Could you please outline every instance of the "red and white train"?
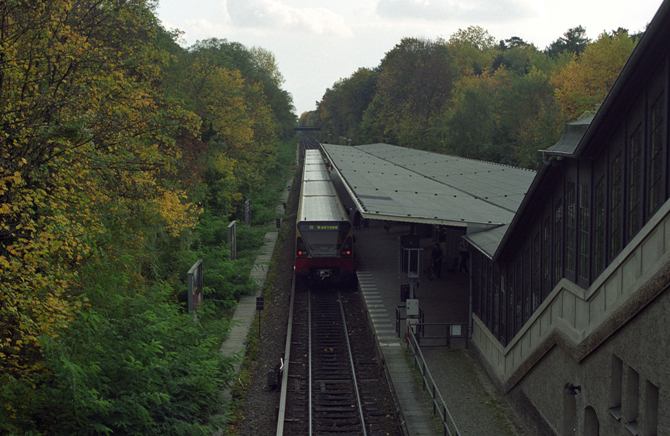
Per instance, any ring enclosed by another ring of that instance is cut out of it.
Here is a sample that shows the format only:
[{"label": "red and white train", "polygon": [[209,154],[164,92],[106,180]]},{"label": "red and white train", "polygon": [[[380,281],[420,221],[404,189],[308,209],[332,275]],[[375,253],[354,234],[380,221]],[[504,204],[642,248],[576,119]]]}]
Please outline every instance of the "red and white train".
[{"label": "red and white train", "polygon": [[354,242],[352,228],[347,212],[339,199],[331,179],[329,167],[325,162],[319,149],[305,149],[304,154],[304,161],[298,212],[296,219],[296,254],[294,267],[297,279],[309,278],[324,281],[345,282],[354,279]]}]

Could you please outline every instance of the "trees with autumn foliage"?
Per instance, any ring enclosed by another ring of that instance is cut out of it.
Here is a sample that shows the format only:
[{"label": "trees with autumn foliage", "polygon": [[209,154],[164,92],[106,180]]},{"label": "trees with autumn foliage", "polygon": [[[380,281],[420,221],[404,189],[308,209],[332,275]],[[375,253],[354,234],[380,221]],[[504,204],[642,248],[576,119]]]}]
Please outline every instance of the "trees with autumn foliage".
[{"label": "trees with autumn foliage", "polygon": [[586,46],[580,56],[573,55],[568,63],[557,70],[551,78],[551,82],[555,89],[555,96],[558,104],[563,114],[565,119],[574,119],[586,111],[592,110],[601,103],[614,83],[637,41],[625,30],[621,29],[610,33],[604,31],[597,40]]},{"label": "trees with autumn foliage", "polygon": [[[227,375],[227,361],[216,352],[226,325],[220,311],[234,303],[235,297],[251,286],[243,271],[249,260],[227,261],[220,256],[225,249],[222,229],[244,199],[260,195],[264,181],[279,170],[278,143],[289,134],[295,119],[289,94],[281,89],[282,80],[271,53],[223,41],[206,42],[184,50],[157,21],[154,1],[74,0],[8,0],[0,6],[0,433],[210,432],[210,416],[218,413],[217,398]],[[198,256],[212,260],[207,288],[219,303],[206,305],[197,325],[183,311],[184,274]],[[255,242],[259,239],[243,228],[241,236]]]},{"label": "trees with autumn foliage", "polygon": [[[376,69],[367,71],[374,81],[364,82],[360,81],[361,70],[338,82],[324,94],[315,111],[304,115],[300,118],[322,127],[322,140],[344,143],[342,137],[353,144],[383,142],[535,168],[540,160],[538,150],[551,146],[558,138],[565,122],[595,108],[603,100],[637,41],[638,35],[630,36],[625,29],[602,33],[594,42],[588,39],[582,26],[569,29],[543,51],[516,36],[497,42],[484,28],[473,26],[455,32],[448,40],[404,39],[388,52]],[[359,117],[349,117],[349,107],[355,107]],[[353,106],[351,95],[363,97]],[[361,108],[360,101],[369,103]]]}]

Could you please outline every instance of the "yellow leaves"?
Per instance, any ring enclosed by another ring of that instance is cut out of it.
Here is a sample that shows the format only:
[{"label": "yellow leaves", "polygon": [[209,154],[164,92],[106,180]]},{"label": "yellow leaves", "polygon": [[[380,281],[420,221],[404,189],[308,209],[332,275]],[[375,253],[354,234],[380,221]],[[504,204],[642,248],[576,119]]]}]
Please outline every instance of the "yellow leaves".
[{"label": "yellow leaves", "polygon": [[553,75],[551,82],[555,89],[555,95],[565,119],[574,119],[585,111],[595,110],[596,105],[601,103],[618,76],[621,69],[634,47],[634,43],[625,32],[609,34],[604,33],[593,43],[589,45],[579,57],[574,57]]},{"label": "yellow leaves", "polygon": [[164,190],[161,196],[155,200],[156,207],[161,217],[163,218],[167,232],[172,236],[177,237],[186,229],[194,228],[202,212],[202,208],[192,203],[188,203],[186,193],[182,191],[174,191]]},{"label": "yellow leaves", "polygon": [[230,158],[224,153],[219,152],[215,154],[210,163],[212,169],[213,169],[218,173],[225,176],[232,176],[236,166],[238,165],[235,159]]}]

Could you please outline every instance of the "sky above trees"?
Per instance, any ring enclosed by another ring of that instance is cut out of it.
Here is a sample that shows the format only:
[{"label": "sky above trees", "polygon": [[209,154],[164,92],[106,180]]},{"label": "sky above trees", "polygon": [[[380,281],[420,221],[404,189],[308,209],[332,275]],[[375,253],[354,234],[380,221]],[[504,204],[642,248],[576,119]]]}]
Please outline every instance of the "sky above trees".
[{"label": "sky above trees", "polygon": [[640,0],[633,5],[625,0],[558,1],[508,0],[341,0],[336,2],[321,0],[199,0],[195,3],[176,0],[160,0],[157,12],[165,27],[181,29],[183,45],[190,45],[198,40],[214,37],[238,41],[248,46],[260,46],[273,52],[285,81],[285,88],[292,94],[297,113],[313,110],[326,89],[339,79],[350,76],[358,67],[374,67],[403,37],[448,38],[459,29],[474,25],[481,25],[499,40],[518,36],[542,49],[560,37],[567,29],[581,25],[586,29],[588,38],[594,39],[603,31],[624,27],[633,32],[643,30],[661,4],[661,0]]}]

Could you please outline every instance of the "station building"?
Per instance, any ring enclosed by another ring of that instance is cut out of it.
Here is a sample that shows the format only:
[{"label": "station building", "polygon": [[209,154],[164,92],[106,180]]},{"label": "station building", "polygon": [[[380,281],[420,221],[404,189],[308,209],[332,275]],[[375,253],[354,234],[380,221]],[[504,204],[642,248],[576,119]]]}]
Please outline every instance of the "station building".
[{"label": "station building", "polygon": [[670,292],[670,174],[669,129],[670,83],[670,1],[665,0],[599,110],[568,124],[559,142],[543,152],[543,164],[537,173],[519,168],[379,144],[352,147],[323,144],[323,150],[338,174],[339,189],[345,191],[351,207],[365,219],[396,221],[432,226],[453,241],[464,239],[469,245],[470,341],[494,381],[520,409],[532,411],[540,432],[568,435],[670,435]]},{"label": "station building", "polygon": [[508,228],[466,236],[472,250],[473,342],[494,378],[507,392],[531,404],[555,432],[561,434],[653,435],[670,434],[670,295],[666,290],[670,284],[670,179],[668,175],[668,97],[670,86],[670,2],[665,0],[597,113],[568,124],[559,142],[543,152],[544,163]]}]

